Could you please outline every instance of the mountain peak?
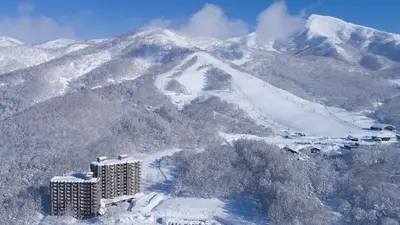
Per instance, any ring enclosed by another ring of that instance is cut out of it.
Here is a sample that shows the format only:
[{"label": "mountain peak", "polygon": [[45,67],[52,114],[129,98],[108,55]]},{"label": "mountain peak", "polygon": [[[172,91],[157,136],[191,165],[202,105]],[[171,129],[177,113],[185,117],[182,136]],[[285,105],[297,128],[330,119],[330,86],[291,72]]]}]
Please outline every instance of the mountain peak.
[{"label": "mountain peak", "polygon": [[[327,38],[334,43],[342,43],[344,39],[348,40],[353,32],[357,30],[357,28],[361,28],[361,26],[355,25],[333,17],[328,16],[324,16],[313,14],[308,19],[306,24],[306,28],[308,28],[309,32],[309,38],[312,38],[314,36],[322,36]],[[370,28],[366,28],[365,26],[366,31],[373,30]]]},{"label": "mountain peak", "polygon": [[353,33],[357,33],[367,39],[377,33],[383,34],[385,36],[390,37],[390,40],[400,41],[400,35],[398,34],[376,30],[376,29],[368,27],[347,22],[343,20],[333,17],[313,14],[307,19],[306,27],[309,31],[309,36],[317,35],[326,37],[335,43],[342,43],[343,40],[348,40]]},{"label": "mountain peak", "polygon": [[48,41],[37,45],[35,46],[42,48],[54,49],[59,48],[65,47],[76,42],[75,40],[71,39],[56,39],[54,40]]},{"label": "mountain peak", "polygon": [[6,47],[22,45],[24,44],[20,41],[16,39],[10,37],[4,36],[0,36],[0,47]]},{"label": "mountain peak", "polygon": [[134,41],[138,43],[156,44],[163,45],[173,44],[184,47],[188,46],[186,37],[177,32],[168,29],[156,27],[143,27],[131,31],[120,36],[115,39],[126,40]]},{"label": "mountain peak", "polygon": [[333,23],[348,23],[343,20],[339,19],[335,17],[323,15],[315,14],[311,14],[308,18],[308,22],[313,21],[323,21]]}]

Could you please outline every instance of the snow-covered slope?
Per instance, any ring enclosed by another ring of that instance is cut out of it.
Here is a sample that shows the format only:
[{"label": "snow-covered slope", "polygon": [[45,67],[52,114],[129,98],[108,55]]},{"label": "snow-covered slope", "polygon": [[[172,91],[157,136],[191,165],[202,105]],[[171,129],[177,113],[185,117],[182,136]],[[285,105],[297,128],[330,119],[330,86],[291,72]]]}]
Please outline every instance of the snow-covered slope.
[{"label": "snow-covered slope", "polygon": [[25,45],[21,42],[15,39],[8,37],[4,36],[0,36],[0,75],[6,73],[16,70],[37,65],[50,60],[56,57],[56,55],[50,52],[43,49],[39,49],[33,46]]},{"label": "snow-covered slope", "polygon": [[[8,103],[5,108],[14,108],[14,102],[27,107],[42,101],[68,93],[82,90],[99,88],[108,85],[134,79],[144,74],[153,75],[165,73],[178,64],[190,54],[195,53],[202,57],[196,56],[199,60],[207,56],[214,60],[211,64],[221,63],[216,57],[232,62],[243,69],[234,68],[224,62],[225,68],[216,68],[229,74],[237,72],[227,71],[231,69],[244,73],[242,69],[247,71],[244,80],[250,78],[261,81],[267,85],[268,79],[259,80],[253,76],[273,76],[276,69],[272,67],[262,74],[249,72],[258,69],[257,63],[267,65],[262,60],[290,59],[282,52],[276,52],[276,45],[261,45],[254,32],[243,39],[231,39],[226,41],[209,38],[194,38],[188,37],[178,32],[159,28],[141,28],[112,39],[104,40],[77,41],[64,39],[56,40],[31,47],[21,46],[21,49],[33,49],[32,51],[43,51],[44,57],[35,52],[36,58],[23,53],[24,55],[36,61],[14,68],[21,68],[41,64],[36,66],[10,73],[0,78],[2,97],[7,100],[12,97],[12,107]],[[288,86],[280,85],[283,89],[291,91],[305,99],[312,99],[313,90],[307,90],[303,83],[293,83]],[[309,74],[313,72],[314,63],[307,58],[301,59],[293,58],[299,71]],[[331,62],[322,62],[332,68],[332,72],[342,71],[349,74],[358,73],[367,73],[361,68],[348,66],[344,67],[338,63],[341,67],[331,66]],[[203,92],[200,86],[183,85],[183,93],[180,98],[188,98],[192,100],[185,92],[194,93]],[[180,76],[177,82],[185,82],[192,79],[197,79],[197,83],[206,82],[202,76],[190,77]],[[220,81],[221,77],[214,77],[207,85],[212,87],[216,81],[217,85],[225,85],[226,81]],[[55,56],[54,52],[71,47],[74,46],[78,49],[71,52],[66,51],[60,56]],[[209,71],[209,66],[197,71],[190,65],[185,69],[190,69],[194,73]],[[290,77],[279,77],[279,83],[294,82]],[[265,116],[261,110],[256,117]],[[18,55],[23,59],[22,54],[14,53],[9,55]],[[293,127],[302,130],[304,125]],[[83,43],[87,43],[82,48],[78,47]],[[20,96],[13,96],[17,91]],[[286,124],[283,118],[280,123]],[[10,51],[10,47],[2,48]],[[309,106],[314,110],[317,106]],[[259,107],[256,102],[253,107]],[[388,87],[395,88],[388,83]],[[15,51],[20,48],[11,48]],[[288,126],[278,125],[282,128]],[[265,51],[268,54],[260,54]],[[260,85],[252,83],[248,85]],[[274,118],[274,114],[269,117]],[[268,119],[270,124],[272,119]],[[310,133],[316,132],[309,130]],[[273,96],[272,99],[279,96]]]},{"label": "snow-covered slope", "polygon": [[77,42],[76,40],[70,39],[57,39],[55,40],[49,41],[44,43],[35,45],[36,47],[49,49],[53,49],[62,48]]},{"label": "snow-covered slope", "polygon": [[23,45],[23,43],[18,40],[15,39],[10,37],[4,36],[0,36],[0,47],[7,47]]},{"label": "snow-covered slope", "polygon": [[367,27],[346,22],[337,18],[332,17],[328,16],[324,16],[313,14],[308,19],[306,27],[308,30],[308,36],[310,39],[316,36],[321,36],[326,37],[335,44],[341,44],[346,43],[350,41],[356,41],[359,46],[363,48],[367,48],[370,43],[377,40],[381,39],[381,41],[389,42],[393,41],[400,44],[400,35],[386,32],[379,31],[375,29]]},{"label": "snow-covered slope", "polygon": [[60,39],[36,45],[26,45],[19,41],[8,37],[0,37],[0,74],[8,73],[19,69],[23,69],[29,67],[35,66],[75,51],[80,50],[94,44],[104,41],[103,39],[96,40],[78,41],[73,40],[69,39]]},{"label": "snow-covered slope", "polygon": [[0,37],[0,74],[8,73],[16,70],[34,66],[47,62],[53,59],[58,58],[70,53],[83,49],[92,45],[100,43],[108,39],[95,39],[91,40],[79,41],[68,39],[59,39],[35,45],[27,45],[15,39],[2,36],[4,37]]},{"label": "snow-covered slope", "polygon": [[[0,88],[2,101],[7,112],[14,113],[17,108],[20,110],[51,98],[63,95],[69,92],[80,91],[83,89],[97,88],[112,84],[134,79],[144,74],[148,73],[151,68],[165,69],[168,63],[179,60],[187,54],[191,50],[179,46],[185,46],[185,42],[180,42],[180,36],[168,30],[158,29],[140,29],[109,40],[100,41],[80,50],[64,54],[51,60],[35,61],[37,64],[41,63],[40,65],[9,73],[5,76],[0,76]],[[56,41],[53,47],[58,47],[72,41]],[[29,48],[22,46],[25,49],[32,49],[36,51],[49,52],[43,48]],[[26,55],[32,59],[38,60],[38,53],[36,57]],[[10,104],[5,104],[10,98],[13,99]],[[20,107],[14,107],[17,103]],[[15,54],[19,56],[22,54]]]},{"label": "snow-covered slope", "polygon": [[57,39],[55,40],[49,41],[44,43],[35,45],[37,48],[49,50],[60,55],[61,55],[76,51],[83,49],[94,44],[98,44],[109,39],[95,39],[80,41],[75,40],[71,39]]},{"label": "snow-covered slope", "polygon": [[30,46],[22,45],[16,45],[14,46],[0,47],[0,74],[7,73],[16,70],[38,65],[44,62],[46,62],[57,57],[57,55],[45,50],[36,48]]},{"label": "snow-covered slope", "polygon": [[[228,64],[214,57],[207,53],[200,52],[191,55],[179,65],[170,71],[159,76],[155,83],[158,88],[171,98],[173,102],[181,108],[197,97],[214,95],[237,105],[249,114],[253,119],[266,126],[275,128],[275,131],[289,130],[307,133],[313,135],[335,137],[345,137],[349,132],[367,136],[370,133],[361,129],[369,126],[374,122],[365,117],[338,109],[324,106],[317,103],[302,99],[288,92],[273,86],[249,74],[233,68]],[[168,88],[175,82],[179,82],[175,86],[180,84],[179,90]]]}]

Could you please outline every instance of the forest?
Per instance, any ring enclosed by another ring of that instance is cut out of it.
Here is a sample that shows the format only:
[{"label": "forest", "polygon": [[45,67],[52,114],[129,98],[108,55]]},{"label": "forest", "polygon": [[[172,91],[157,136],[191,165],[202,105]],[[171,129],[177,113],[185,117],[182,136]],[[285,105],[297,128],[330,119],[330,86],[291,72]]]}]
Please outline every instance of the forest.
[{"label": "forest", "polygon": [[298,160],[290,154],[262,141],[248,140],[242,140],[235,141],[234,146],[228,145],[216,146],[199,153],[188,151],[183,151],[172,156],[167,163],[175,168],[176,179],[173,183],[173,193],[177,196],[185,196],[229,198],[236,198],[245,196],[261,204],[268,219],[274,224],[310,224],[314,225],[328,224],[397,225],[400,220],[400,166],[397,160],[400,155],[399,147],[395,145],[364,147],[339,157],[316,156],[305,161]]}]

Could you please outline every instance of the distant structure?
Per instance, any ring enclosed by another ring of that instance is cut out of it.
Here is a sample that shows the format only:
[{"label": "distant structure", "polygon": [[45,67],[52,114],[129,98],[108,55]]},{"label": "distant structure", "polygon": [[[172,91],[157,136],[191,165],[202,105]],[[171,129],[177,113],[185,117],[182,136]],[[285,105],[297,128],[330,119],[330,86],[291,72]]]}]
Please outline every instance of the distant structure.
[{"label": "distant structure", "polygon": [[128,195],[133,195],[140,192],[140,161],[137,160],[126,155],[121,155],[116,159],[107,159],[107,157],[98,157],[96,161],[92,162],[90,165],[90,169],[93,173],[95,177],[99,177],[101,180],[101,186],[102,198],[107,199],[111,199],[119,196]]},{"label": "distant structure", "polygon": [[97,216],[104,200],[115,202],[121,201],[132,198],[134,194],[140,192],[140,182],[141,162],[126,155],[121,155],[116,159],[107,159],[107,157],[98,157],[97,160],[90,164],[90,168],[91,172],[86,173],[74,173],[67,175],[53,177],[50,181],[51,203],[51,215],[60,215],[69,214],[80,219],[88,219]]},{"label": "distant structure", "polygon": [[380,130],[395,131],[396,129],[396,127],[392,125],[386,124],[374,124],[376,125],[372,125],[370,128],[370,130]]},{"label": "distant structure", "polygon": [[312,154],[316,154],[321,152],[321,149],[317,147],[312,147],[311,146],[310,151]]},{"label": "distant structure", "polygon": [[294,147],[286,145],[286,146],[282,148],[282,149],[294,154],[298,154],[300,153],[296,150],[295,149]]},{"label": "distant structure", "polygon": [[348,135],[347,140],[353,141],[357,141],[355,142],[359,141],[359,138],[351,135]]},{"label": "distant structure", "polygon": [[101,195],[100,188],[100,178],[93,177],[93,172],[89,172],[86,174],[77,173],[63,176],[55,176],[50,181],[51,205],[51,215],[60,215],[69,214],[77,218],[84,219],[90,218],[96,216],[100,206],[100,199]]}]

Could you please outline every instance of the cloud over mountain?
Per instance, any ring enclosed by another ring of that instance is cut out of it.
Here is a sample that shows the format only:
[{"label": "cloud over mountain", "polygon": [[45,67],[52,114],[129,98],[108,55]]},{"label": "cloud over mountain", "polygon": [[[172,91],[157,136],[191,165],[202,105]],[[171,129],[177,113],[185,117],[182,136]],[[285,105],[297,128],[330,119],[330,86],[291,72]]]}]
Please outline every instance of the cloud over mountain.
[{"label": "cloud over mountain", "polygon": [[248,29],[246,23],[239,19],[231,19],[226,16],[221,8],[215,5],[211,4],[206,4],[203,8],[194,14],[189,20],[186,26],[182,30],[186,33],[190,35],[197,36],[206,36],[224,39],[226,38],[244,35],[244,34],[248,33]]},{"label": "cloud over mountain", "polygon": [[305,21],[302,14],[296,15],[291,15],[288,11],[285,1],[280,1],[271,5],[265,10],[260,13],[257,19],[258,23],[256,27],[256,32],[261,41],[266,41],[272,39],[282,40],[286,39],[291,35],[297,31],[304,27]]}]

